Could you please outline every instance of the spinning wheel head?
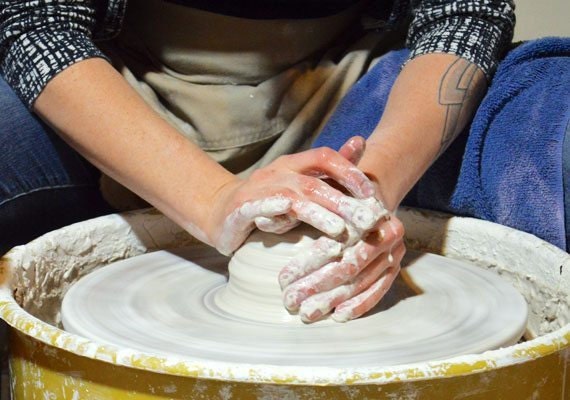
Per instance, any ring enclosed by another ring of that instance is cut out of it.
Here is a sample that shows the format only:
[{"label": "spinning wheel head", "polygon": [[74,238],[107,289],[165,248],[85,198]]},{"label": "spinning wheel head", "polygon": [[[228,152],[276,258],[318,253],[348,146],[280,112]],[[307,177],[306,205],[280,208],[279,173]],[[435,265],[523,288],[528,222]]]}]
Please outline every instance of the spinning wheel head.
[{"label": "spinning wheel head", "polygon": [[292,231],[284,242],[275,243],[265,234],[257,233],[237,252],[231,262],[232,276],[228,285],[226,275],[227,259],[206,248],[196,247],[174,252],[160,251],[118,262],[88,275],[69,290],[63,302],[62,313],[65,329],[96,341],[156,354],[202,360],[252,364],[356,367],[369,366],[377,367],[412,363],[480,352],[517,343],[526,326],[527,308],[525,300],[511,285],[493,273],[464,262],[430,254],[410,252],[404,260],[402,278],[384,300],[365,317],[343,324],[325,320],[309,325],[288,314],[282,306],[277,273],[299,246],[309,245],[313,238]]}]

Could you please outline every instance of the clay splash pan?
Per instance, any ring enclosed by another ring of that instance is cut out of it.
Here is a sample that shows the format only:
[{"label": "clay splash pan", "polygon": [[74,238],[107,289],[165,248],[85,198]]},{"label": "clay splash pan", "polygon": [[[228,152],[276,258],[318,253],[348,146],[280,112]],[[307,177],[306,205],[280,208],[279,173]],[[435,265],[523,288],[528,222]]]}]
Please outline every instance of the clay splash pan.
[{"label": "clay splash pan", "polygon": [[[24,246],[17,247],[0,260],[0,316],[10,325],[13,351],[30,353],[26,358],[13,357],[11,363],[15,376],[13,390],[27,393],[25,372],[32,366],[50,376],[54,391],[66,392],[73,381],[90,389],[93,385],[68,372],[84,368],[81,360],[89,361],[99,371],[110,371],[109,382],[121,389],[126,376],[148,373],[159,383],[161,376],[180,377],[179,390],[187,386],[187,394],[193,393],[194,386],[204,381],[215,390],[243,388],[244,393],[261,393],[276,385],[306,393],[309,399],[320,386],[350,385],[354,393],[369,394],[378,393],[378,385],[424,392],[451,393],[450,382],[456,382],[461,393],[470,382],[482,391],[484,386],[496,393],[505,388],[504,393],[521,393],[522,397],[537,390],[533,382],[538,378],[561,383],[561,369],[566,363],[570,343],[570,255],[530,235],[487,222],[412,209],[403,209],[398,213],[407,229],[406,244],[410,252],[431,253],[466,262],[475,267],[489,271],[510,283],[524,298],[528,306],[528,319],[523,340],[511,346],[431,361],[384,366],[378,364],[354,367],[308,366],[274,364],[253,364],[244,362],[210,361],[184,356],[164,356],[130,347],[116,346],[64,331],[61,321],[61,303],[67,291],[74,283],[100,269],[119,265],[118,261],[165,249],[173,256],[189,261],[184,249],[195,245],[195,241],[179,228],[154,210],[107,216],[67,227],[47,234]],[[415,288],[405,282],[399,282],[406,285],[403,298],[384,301],[383,313],[419,297]],[[542,391],[551,389],[559,394],[561,385],[543,386]],[[45,391],[46,381],[37,386],[38,393]],[[60,371],[61,379],[51,375],[54,369]],[[178,353],[176,349],[169,348],[164,354]],[[128,394],[133,389],[128,386],[121,390]],[[122,378],[113,379],[120,370]],[[138,388],[146,394],[149,388]],[[56,354],[52,361],[48,354]]]}]

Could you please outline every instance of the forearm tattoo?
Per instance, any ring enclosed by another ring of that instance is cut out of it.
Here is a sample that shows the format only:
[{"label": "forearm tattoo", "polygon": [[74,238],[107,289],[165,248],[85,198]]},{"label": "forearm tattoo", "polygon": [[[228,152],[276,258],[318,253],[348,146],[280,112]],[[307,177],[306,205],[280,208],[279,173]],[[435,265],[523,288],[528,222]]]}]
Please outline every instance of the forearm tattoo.
[{"label": "forearm tattoo", "polygon": [[443,75],[440,83],[438,100],[439,104],[446,107],[444,125],[442,129],[440,148],[438,156],[443,153],[460,132],[474,113],[486,89],[486,84],[482,73],[476,65],[462,58],[459,58],[451,64]]}]

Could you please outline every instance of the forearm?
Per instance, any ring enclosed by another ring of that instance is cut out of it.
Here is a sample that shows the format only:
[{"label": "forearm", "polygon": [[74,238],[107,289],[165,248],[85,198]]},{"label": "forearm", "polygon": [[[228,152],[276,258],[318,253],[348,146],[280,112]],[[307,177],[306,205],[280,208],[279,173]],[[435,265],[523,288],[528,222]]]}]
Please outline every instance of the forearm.
[{"label": "forearm", "polygon": [[444,54],[429,54],[412,60],[403,68],[392,89],[382,118],[367,142],[367,150],[359,166],[365,172],[377,182],[387,208],[394,209],[433,162],[452,142],[470,120],[479,104],[486,89],[486,80],[483,73],[476,65],[456,56]]},{"label": "forearm", "polygon": [[64,139],[101,170],[132,190],[200,239],[206,241],[201,232],[209,214],[207,208],[218,189],[235,178],[196,146],[182,136],[152,110],[108,63],[101,59],[90,59],[76,64],[57,75],[45,88],[34,104],[35,111],[46,121],[57,130]]}]

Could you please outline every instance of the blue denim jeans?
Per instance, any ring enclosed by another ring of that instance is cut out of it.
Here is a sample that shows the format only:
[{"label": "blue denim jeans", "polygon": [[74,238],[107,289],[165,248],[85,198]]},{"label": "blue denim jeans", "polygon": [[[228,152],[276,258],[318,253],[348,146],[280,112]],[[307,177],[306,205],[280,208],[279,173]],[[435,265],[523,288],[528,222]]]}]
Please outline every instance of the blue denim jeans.
[{"label": "blue denim jeans", "polygon": [[74,151],[49,128],[25,107],[4,80],[0,79],[0,256],[15,245],[25,243],[46,232],[72,223],[112,212],[101,196],[98,183],[100,172]]}]

